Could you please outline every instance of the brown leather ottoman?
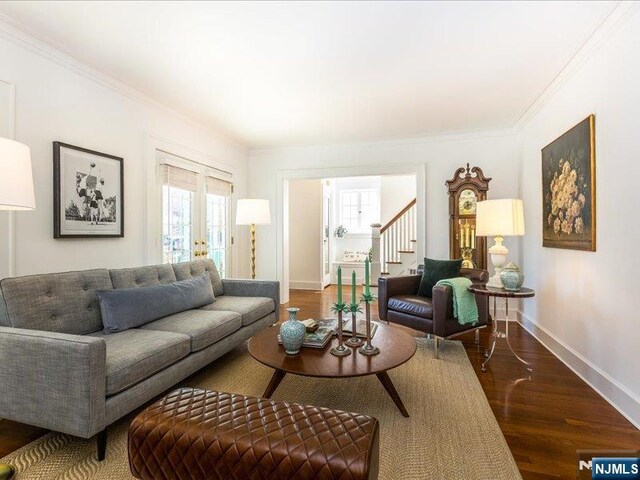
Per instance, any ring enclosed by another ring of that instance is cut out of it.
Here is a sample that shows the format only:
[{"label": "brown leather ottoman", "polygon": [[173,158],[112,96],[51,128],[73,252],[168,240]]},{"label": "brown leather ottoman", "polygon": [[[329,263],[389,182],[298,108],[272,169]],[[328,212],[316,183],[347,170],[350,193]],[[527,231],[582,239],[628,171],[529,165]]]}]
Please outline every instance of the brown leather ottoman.
[{"label": "brown leather ottoman", "polygon": [[372,480],[378,478],[379,432],[378,422],[375,418],[364,415],[199,389],[180,389],[171,393],[142,412],[133,420],[129,430],[128,448],[131,473],[137,478],[147,480],[194,480],[198,479],[221,480]]}]

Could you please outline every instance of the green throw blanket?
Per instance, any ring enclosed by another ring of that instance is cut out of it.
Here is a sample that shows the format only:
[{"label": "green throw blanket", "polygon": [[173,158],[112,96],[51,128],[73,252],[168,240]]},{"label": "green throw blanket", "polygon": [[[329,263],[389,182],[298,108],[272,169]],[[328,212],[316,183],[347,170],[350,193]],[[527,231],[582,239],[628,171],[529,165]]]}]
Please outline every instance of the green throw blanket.
[{"label": "green throw blanket", "polygon": [[472,281],[465,277],[458,277],[448,279],[440,280],[437,284],[451,287],[453,294],[453,313],[459,324],[463,325],[470,324],[474,324],[478,322],[479,315],[474,293],[468,292],[468,287],[472,285]]}]

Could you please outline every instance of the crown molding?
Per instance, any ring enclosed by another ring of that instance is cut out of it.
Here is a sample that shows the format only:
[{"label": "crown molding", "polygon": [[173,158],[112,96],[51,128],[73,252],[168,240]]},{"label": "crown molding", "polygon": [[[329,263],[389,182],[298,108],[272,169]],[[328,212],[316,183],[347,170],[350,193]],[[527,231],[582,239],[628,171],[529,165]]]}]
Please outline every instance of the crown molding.
[{"label": "crown molding", "polygon": [[64,48],[47,38],[38,34],[5,14],[0,13],[0,37],[17,45],[25,48],[38,55],[82,76],[146,106],[158,109],[202,131],[218,140],[239,148],[247,150],[247,145],[227,134],[217,131],[202,123],[149,96],[103,72],[88,60],[80,58],[65,52]]},{"label": "crown molding", "polygon": [[289,145],[260,147],[250,148],[249,153],[250,157],[257,156],[274,152],[291,151],[306,149],[325,149],[327,150],[339,148],[344,149],[351,149],[377,147],[389,147],[405,145],[412,145],[433,143],[452,142],[493,138],[505,137],[517,135],[518,132],[512,127],[503,128],[476,130],[454,131],[437,133],[430,135],[424,135],[389,137],[357,141],[353,141],[326,143],[293,143]]},{"label": "crown molding", "polygon": [[629,1],[619,1],[609,14],[594,30],[549,84],[527,108],[515,119],[513,127],[514,132],[519,133],[527,124],[552,98],[561,87],[578,72],[582,66],[603,44],[607,38],[635,13],[639,9],[638,3]]}]

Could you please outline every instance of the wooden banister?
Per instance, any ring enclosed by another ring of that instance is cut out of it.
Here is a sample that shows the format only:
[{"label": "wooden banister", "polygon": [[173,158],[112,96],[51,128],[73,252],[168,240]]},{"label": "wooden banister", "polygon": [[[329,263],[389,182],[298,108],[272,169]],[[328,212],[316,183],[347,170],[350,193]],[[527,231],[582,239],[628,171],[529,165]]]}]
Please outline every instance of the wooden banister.
[{"label": "wooden banister", "polygon": [[402,210],[391,219],[388,223],[381,227],[380,232],[382,234],[396,222],[409,210],[417,203],[417,199],[415,198],[409,202]]}]

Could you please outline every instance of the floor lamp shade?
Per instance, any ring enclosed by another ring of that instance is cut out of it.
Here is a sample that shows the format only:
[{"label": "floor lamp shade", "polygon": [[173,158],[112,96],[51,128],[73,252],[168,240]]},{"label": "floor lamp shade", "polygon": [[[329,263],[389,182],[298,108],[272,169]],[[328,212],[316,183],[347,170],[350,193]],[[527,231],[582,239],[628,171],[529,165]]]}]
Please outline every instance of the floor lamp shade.
[{"label": "floor lamp shade", "polygon": [[523,203],[521,199],[499,199],[495,200],[486,200],[478,203],[476,213],[476,236],[493,236],[495,244],[490,247],[488,251],[491,257],[492,264],[495,268],[495,273],[489,280],[488,285],[497,288],[503,287],[500,275],[508,254],[508,249],[503,244],[503,236],[520,236],[525,234]]},{"label": "floor lamp shade", "polygon": [[237,204],[236,215],[236,225],[250,225],[250,250],[251,254],[250,258],[251,278],[255,279],[256,275],[255,271],[255,252],[256,232],[255,225],[271,224],[269,201],[265,199],[240,199]]},{"label": "floor lamp shade", "polygon": [[237,204],[236,215],[236,225],[253,225],[270,224],[271,222],[269,201],[265,199],[240,199]]},{"label": "floor lamp shade", "polygon": [[30,153],[30,149],[25,145],[9,139],[4,138],[0,138],[0,210],[31,210],[35,208],[35,201],[33,181]]}]

